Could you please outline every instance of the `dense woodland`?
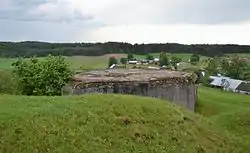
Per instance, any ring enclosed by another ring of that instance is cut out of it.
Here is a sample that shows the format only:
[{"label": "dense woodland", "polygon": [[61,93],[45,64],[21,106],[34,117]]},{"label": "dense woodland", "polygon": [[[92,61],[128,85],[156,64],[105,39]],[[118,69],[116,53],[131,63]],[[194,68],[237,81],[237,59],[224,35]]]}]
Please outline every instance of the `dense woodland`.
[{"label": "dense woodland", "polygon": [[31,42],[25,41],[27,42],[0,42],[0,57],[18,57],[20,56],[25,57],[36,56],[40,57],[45,56],[49,54],[53,55],[74,56],[78,55],[93,56],[97,56],[106,54],[111,53],[128,53],[139,54],[158,53],[162,52],[175,53],[196,53],[201,55],[213,57],[214,56],[218,56],[229,53],[250,53],[250,46],[244,45],[234,45],[230,44],[224,45],[209,45],[205,44],[201,45],[186,45],[174,43],[160,44],[134,44],[134,45],[127,43],[110,42],[104,43],[57,43],[35,42]]}]

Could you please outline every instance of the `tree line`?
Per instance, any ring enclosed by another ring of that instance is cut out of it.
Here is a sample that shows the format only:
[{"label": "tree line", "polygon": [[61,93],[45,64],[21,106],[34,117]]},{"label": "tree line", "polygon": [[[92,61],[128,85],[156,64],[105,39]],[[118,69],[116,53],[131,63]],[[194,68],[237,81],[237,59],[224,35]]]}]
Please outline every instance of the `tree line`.
[{"label": "tree line", "polygon": [[159,53],[163,52],[174,53],[187,53],[194,54],[194,53],[202,55],[211,57],[216,56],[220,56],[225,54],[234,53],[250,53],[250,46],[246,45],[238,45],[230,44],[220,45],[214,44],[216,45],[201,44],[187,45],[174,43],[156,44],[134,44],[118,42],[96,43],[57,43],[37,42],[27,41],[25,42],[0,42],[0,57],[33,57],[31,56],[43,57],[49,55],[76,56],[84,55],[85,56],[98,56],[111,53],[124,53],[128,54],[128,53],[141,55],[145,55],[149,53]]}]

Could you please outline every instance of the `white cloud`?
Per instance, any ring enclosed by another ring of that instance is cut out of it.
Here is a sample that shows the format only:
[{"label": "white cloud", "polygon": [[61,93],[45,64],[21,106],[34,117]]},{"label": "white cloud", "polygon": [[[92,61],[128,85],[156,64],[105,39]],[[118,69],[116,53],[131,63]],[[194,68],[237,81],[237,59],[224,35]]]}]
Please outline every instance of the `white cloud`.
[{"label": "white cloud", "polygon": [[[0,31],[2,40],[8,39],[19,40],[19,38],[39,40],[44,40],[53,41],[57,40],[72,41],[112,41],[145,42],[168,42],[191,43],[232,43],[249,44],[246,37],[249,35],[250,8],[250,0],[156,0],[35,0],[0,0],[0,16]],[[28,29],[32,29],[26,33],[22,32]],[[14,22],[19,28],[12,25]]]},{"label": "white cloud", "polygon": [[248,0],[192,0],[126,0],[83,0],[85,1],[77,0],[67,0],[72,6],[85,14],[88,14],[92,16],[97,20],[106,24],[113,25],[119,25],[124,24],[128,25],[133,24],[184,24],[186,23],[191,24],[220,24],[234,22],[239,22],[246,21],[250,20],[250,9],[249,11],[250,1]]},{"label": "white cloud", "polygon": [[125,42],[138,43],[160,43],[175,42],[187,44],[194,44],[198,43],[203,44],[203,43],[222,44],[249,44],[248,38],[250,34],[250,23],[245,23],[243,24],[216,25],[197,25],[193,24],[177,25],[145,25],[119,26],[113,26],[100,28],[91,34],[89,39],[93,41],[106,41],[108,40],[113,41],[117,41],[117,40]]}]

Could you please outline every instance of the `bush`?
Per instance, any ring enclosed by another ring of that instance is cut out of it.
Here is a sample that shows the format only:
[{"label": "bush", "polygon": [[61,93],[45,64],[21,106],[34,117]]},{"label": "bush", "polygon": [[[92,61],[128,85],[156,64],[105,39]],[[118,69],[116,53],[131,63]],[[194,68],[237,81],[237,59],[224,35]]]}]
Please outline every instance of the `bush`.
[{"label": "bush", "polygon": [[21,59],[13,64],[14,68],[14,73],[18,82],[18,87],[22,94],[27,95],[40,95],[38,96],[44,95],[49,96],[62,95],[62,89],[65,85],[70,79],[73,73],[70,71],[69,66],[65,61],[64,57],[58,56],[48,56],[43,60],[39,61],[35,58],[31,58],[30,60],[25,60]]},{"label": "bush", "polygon": [[118,62],[116,58],[114,57],[110,57],[109,60],[109,66],[108,64],[109,67],[113,65],[113,64],[117,64]]},{"label": "bush", "polygon": [[190,62],[192,65],[196,65],[200,60],[200,58],[198,54],[193,54],[190,58]]},{"label": "bush", "polygon": [[130,53],[130,54],[127,55],[127,59],[129,60],[133,60],[134,59],[134,55]]},{"label": "bush", "polygon": [[17,82],[14,78],[11,72],[5,71],[0,71],[0,94],[16,94],[17,92]]},{"label": "bush", "polygon": [[165,66],[169,66],[170,65],[168,57],[166,53],[161,53],[159,57],[159,65],[160,67]]},{"label": "bush", "polygon": [[154,59],[153,55],[149,54],[146,56],[146,60],[154,60]]},{"label": "bush", "polygon": [[121,62],[124,66],[127,62],[127,59],[123,57],[123,58],[120,59],[120,64]]}]

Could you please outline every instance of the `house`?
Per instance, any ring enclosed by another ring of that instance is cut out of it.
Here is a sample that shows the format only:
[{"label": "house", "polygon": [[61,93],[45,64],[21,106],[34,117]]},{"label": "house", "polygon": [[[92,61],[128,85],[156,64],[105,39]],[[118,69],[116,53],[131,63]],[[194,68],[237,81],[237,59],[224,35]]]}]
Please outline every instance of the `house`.
[{"label": "house", "polygon": [[218,76],[210,76],[210,79],[213,81],[209,84],[212,85],[214,87],[218,87],[223,89],[227,91],[231,91],[236,92],[236,88],[243,82],[245,81],[240,80],[232,79],[228,77]]},{"label": "house", "polygon": [[109,69],[114,69],[116,66],[116,64],[114,64],[110,66]]},{"label": "house", "polygon": [[210,78],[212,81],[210,83],[211,86],[220,88],[226,91],[238,92],[241,93],[246,94],[250,94],[250,82],[247,82],[242,80],[232,79],[228,77],[218,76],[210,76]]},{"label": "house", "polygon": [[148,69],[154,69],[159,70],[160,68],[159,67],[155,67],[149,66]]},{"label": "house", "polygon": [[159,62],[159,58],[154,58],[154,62]]},{"label": "house", "polygon": [[111,65],[108,69],[113,69],[126,68],[126,66],[124,65],[115,64]]},{"label": "house", "polygon": [[146,65],[150,64],[149,63],[149,61],[147,60],[141,60],[141,64]]},{"label": "house", "polygon": [[224,80],[231,79],[227,77],[213,76],[208,77],[212,80],[210,83],[210,85],[214,87],[219,87],[220,89],[223,85],[222,82],[223,78]]},{"label": "house", "polygon": [[245,94],[250,94],[250,83],[248,82],[243,82],[236,88],[236,92],[239,92]]},{"label": "house", "polygon": [[206,75],[205,71],[202,71],[201,74],[203,77]]},{"label": "house", "polygon": [[148,61],[149,63],[150,64],[154,63],[154,60],[150,60]]},{"label": "house", "polygon": [[132,60],[127,62],[129,63],[127,64],[137,64],[139,62],[136,60]]}]

